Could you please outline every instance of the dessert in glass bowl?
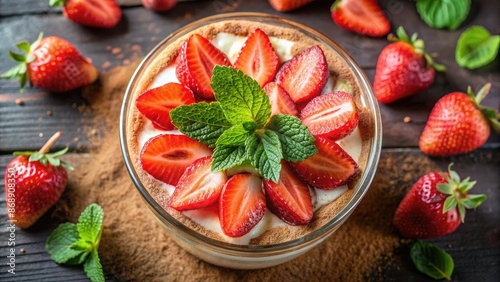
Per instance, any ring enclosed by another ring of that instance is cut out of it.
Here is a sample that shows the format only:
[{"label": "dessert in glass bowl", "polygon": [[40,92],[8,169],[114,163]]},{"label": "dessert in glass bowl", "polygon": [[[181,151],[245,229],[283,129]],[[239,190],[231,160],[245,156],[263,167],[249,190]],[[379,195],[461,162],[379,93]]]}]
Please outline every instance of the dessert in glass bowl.
[{"label": "dessert in glass bowl", "polygon": [[120,138],[125,162],[134,183],[159,222],[179,244],[196,256],[211,263],[227,267],[248,269],[272,266],[289,260],[305,252],[332,234],[348,217],[364,195],[374,175],[380,153],[381,139],[380,115],[367,77],[350,57],[330,39],[310,28],[280,17],[257,13],[233,13],[205,18],[183,28],[165,39],[141,63],[129,84],[122,109]]}]

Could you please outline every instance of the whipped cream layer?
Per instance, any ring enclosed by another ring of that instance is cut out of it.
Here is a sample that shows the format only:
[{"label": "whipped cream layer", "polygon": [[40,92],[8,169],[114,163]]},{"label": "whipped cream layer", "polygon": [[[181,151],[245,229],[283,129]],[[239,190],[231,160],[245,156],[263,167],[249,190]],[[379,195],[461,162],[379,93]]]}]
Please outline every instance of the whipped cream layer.
[{"label": "whipped cream layer", "polygon": [[[181,212],[186,216],[204,228],[218,234],[228,242],[236,244],[248,245],[251,239],[259,236],[267,230],[278,226],[287,225],[282,220],[268,210],[260,222],[248,233],[241,237],[236,238],[230,237],[224,234],[221,228],[217,211],[213,206],[209,207]],[[220,32],[211,42],[213,45],[226,54],[231,63],[234,63],[241,48],[248,37],[237,36],[232,34]],[[335,200],[348,190],[347,184],[331,190],[323,190],[310,187],[314,211]],[[358,163],[361,156],[362,140],[358,127],[348,136],[336,142]],[[156,129],[150,120],[144,119],[144,125],[138,136],[138,141],[140,148],[143,148],[145,143],[150,139],[161,134],[183,134],[176,130],[168,131]],[[287,40],[274,37],[269,38],[281,62],[289,61],[292,57],[291,52],[294,42]],[[180,83],[175,72],[175,62],[172,63],[160,72],[149,86],[149,89],[158,87],[170,82]],[[342,90],[350,92],[350,87],[346,82],[334,77],[330,77],[322,91],[322,94],[329,93],[336,90]],[[175,187],[158,181],[162,188],[166,190],[169,196],[173,193]]]}]

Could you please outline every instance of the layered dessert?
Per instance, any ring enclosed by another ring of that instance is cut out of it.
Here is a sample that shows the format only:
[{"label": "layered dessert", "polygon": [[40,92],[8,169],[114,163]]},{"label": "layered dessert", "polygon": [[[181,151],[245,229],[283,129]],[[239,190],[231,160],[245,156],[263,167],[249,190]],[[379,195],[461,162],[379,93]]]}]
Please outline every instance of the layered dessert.
[{"label": "layered dessert", "polygon": [[126,141],[141,182],[164,210],[180,222],[195,231],[213,239],[236,244],[274,244],[296,239],[320,228],[334,217],[351,199],[357,182],[364,171],[373,135],[373,118],[369,110],[362,106],[360,89],[347,65],[332,49],[296,30],[261,23],[229,20],[204,26],[189,33],[164,48],[148,67],[134,94]]}]

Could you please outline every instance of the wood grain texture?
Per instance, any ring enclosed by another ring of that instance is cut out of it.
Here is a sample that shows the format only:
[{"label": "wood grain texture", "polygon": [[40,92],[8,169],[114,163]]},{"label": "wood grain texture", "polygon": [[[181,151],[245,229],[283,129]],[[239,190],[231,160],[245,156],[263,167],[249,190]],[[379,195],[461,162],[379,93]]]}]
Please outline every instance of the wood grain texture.
[{"label": "wood grain texture", "polygon": [[[332,21],[328,11],[332,1],[318,0],[296,11],[289,13],[279,13],[271,9],[267,0],[216,0],[179,3],[174,10],[163,13],[155,13],[145,9],[140,4],[140,0],[120,0],[124,15],[117,27],[109,30],[101,30],[83,27],[68,21],[57,9],[47,7],[48,0],[0,0],[0,72],[4,72],[14,64],[5,56],[15,43],[22,40],[34,41],[42,30],[46,36],[57,35],[70,41],[103,72],[142,58],[162,39],[179,28],[193,21],[208,16],[228,12],[249,11],[277,14],[313,27],[333,39],[347,51],[365,71],[369,79],[373,81],[378,54],[389,43],[383,38],[375,39],[353,34],[337,27]],[[392,0],[382,0],[381,4],[391,21],[394,31],[398,25],[404,26],[408,33],[418,32],[420,38],[425,39],[427,51],[439,54],[437,61],[449,67],[447,72],[438,74],[433,86],[417,95],[389,105],[380,105],[383,127],[383,155],[388,156],[421,154],[418,149],[418,139],[433,105],[444,94],[455,91],[465,91],[468,85],[478,90],[485,82],[492,82],[493,88],[484,105],[500,109],[500,58],[493,64],[479,70],[472,71],[461,68],[455,63],[454,52],[457,39],[464,30],[473,25],[485,26],[492,34],[500,34],[499,1],[474,0],[471,11],[465,23],[456,31],[436,30],[424,25],[415,10],[414,1]],[[469,173],[472,178],[478,180],[478,192],[486,193],[489,198],[477,211],[468,213],[467,222],[454,233],[432,241],[452,254],[455,259],[456,269],[454,276],[455,281],[496,281],[500,274],[500,174],[500,135],[493,133],[483,148],[472,153],[450,158],[435,159],[443,170],[450,161],[455,161],[455,170]],[[16,81],[0,80],[0,175],[3,179],[5,167],[11,158],[10,153],[17,150],[38,150],[53,132],[61,129],[64,134],[53,149],[69,146],[72,152],[86,152],[91,144],[87,139],[89,127],[80,109],[88,105],[79,89],[59,96],[36,88],[28,88],[25,94],[19,94]],[[58,223],[46,215],[32,228],[26,231],[16,230],[16,269],[18,274],[14,277],[6,272],[7,240],[10,235],[6,228],[7,224],[4,189],[2,181],[0,196],[0,281],[88,281],[81,268],[60,266],[51,261],[44,249],[44,241]],[[403,246],[396,254],[397,267],[382,265],[383,273],[374,273],[374,280],[399,281],[432,281],[416,271],[408,258],[408,248]],[[16,105],[15,99],[23,99],[25,106]],[[406,124],[403,120],[407,115],[413,121]],[[68,158],[78,158],[79,154],[70,154]],[[25,254],[18,253],[21,247],[25,249]]]},{"label": "wood grain texture", "polygon": [[[484,193],[488,195],[488,199],[475,211],[468,211],[466,219],[466,223],[453,233],[440,238],[426,241],[432,242],[444,249],[451,254],[455,262],[455,270],[453,277],[455,281],[494,281],[500,274],[500,268],[498,264],[500,257],[500,184],[500,150],[482,149],[469,154],[449,158],[435,159],[436,164],[441,170],[445,170],[450,162],[455,162],[454,169],[465,177],[464,172],[473,179],[479,180],[474,193]],[[15,229],[16,253],[16,273],[15,277],[7,272],[8,239],[10,235],[6,210],[3,181],[0,187],[0,241],[0,281],[86,281],[82,268],[74,267],[60,266],[53,262],[44,250],[44,242],[59,222],[51,217],[50,211],[28,230]],[[374,280],[395,281],[432,281],[416,271],[409,258],[408,245],[403,246],[395,252],[394,263],[388,264],[384,261],[380,261],[383,272],[377,272],[373,274]],[[398,167],[405,166],[404,159],[423,154],[419,151],[414,149],[385,149],[382,154],[382,159],[389,158],[397,160],[394,164]],[[11,156],[0,156],[0,171],[4,172],[7,163],[11,160]],[[414,183],[407,183],[406,187],[395,187],[394,191],[401,191],[400,197],[404,197],[404,193]],[[79,154],[68,154],[64,160],[75,163]],[[25,249],[25,253],[20,253],[21,248]],[[307,277],[302,277],[302,281],[307,281]],[[113,278],[107,273],[108,280]]]},{"label": "wood grain texture", "polygon": [[[68,21],[60,15],[37,15],[17,17],[0,18],[0,36],[3,40],[0,46],[0,54],[6,54],[16,42],[23,40],[33,41],[42,30],[47,35],[59,35],[70,41],[103,72],[119,65],[125,65],[144,56],[162,39],[177,29],[197,19],[227,11],[259,11],[278,14],[314,27],[334,40],[347,50],[363,68],[372,82],[375,71],[376,61],[380,52],[388,43],[385,39],[376,39],[355,35],[339,28],[333,23],[328,12],[329,4],[322,1],[317,1],[295,12],[284,14],[273,11],[265,0],[242,1],[217,0],[192,3],[180,3],[174,10],[160,14],[138,7],[124,9],[124,18],[115,29],[107,30],[99,30],[83,27]],[[492,92],[484,102],[486,106],[499,109],[500,105],[500,73],[498,65],[489,66],[490,70],[471,71],[458,67],[454,59],[454,48],[460,33],[472,24],[483,25],[493,33],[500,33],[500,20],[495,13],[498,2],[490,1],[475,1],[467,24],[456,31],[435,30],[428,27],[420,20],[411,2],[394,0],[382,2],[395,28],[400,25],[405,26],[408,33],[418,32],[420,37],[426,40],[426,47],[429,52],[435,52],[439,54],[437,61],[449,67],[447,72],[438,74],[433,86],[417,95],[389,105],[380,105],[384,132],[383,144],[384,148],[409,147],[417,147],[419,138],[432,107],[439,98],[452,91],[465,91],[468,85],[478,90],[485,82],[493,82]],[[85,103],[78,90],[62,95],[54,95],[35,88],[28,88],[25,94],[18,94],[17,81],[2,81],[0,85],[0,151],[4,152],[28,148],[40,143],[39,134],[44,129],[46,134],[59,129],[65,132],[65,142],[74,149],[79,145],[71,142],[74,138],[84,140],[75,110],[66,105],[75,103],[79,106]],[[500,138],[499,134],[492,134],[486,145],[487,148],[500,148]],[[45,118],[47,110],[51,110],[58,115],[68,117],[67,122],[55,123],[53,118]],[[14,64],[5,56],[0,56],[0,73],[6,70]],[[14,104],[17,97],[27,101],[23,108]],[[414,120],[410,123],[402,122],[407,115]],[[26,136],[21,140],[16,137],[18,133]],[[84,150],[88,143],[83,142],[80,147]],[[13,112],[19,113],[18,118],[14,118]],[[76,121],[76,126],[70,121]]]}]

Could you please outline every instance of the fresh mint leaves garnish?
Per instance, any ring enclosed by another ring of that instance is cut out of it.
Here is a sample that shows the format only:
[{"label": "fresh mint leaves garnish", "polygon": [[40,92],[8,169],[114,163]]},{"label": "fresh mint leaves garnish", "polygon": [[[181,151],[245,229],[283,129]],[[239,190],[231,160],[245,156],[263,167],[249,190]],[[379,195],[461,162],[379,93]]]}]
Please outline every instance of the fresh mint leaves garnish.
[{"label": "fresh mint leaves garnish", "polygon": [[69,223],[64,223],[58,226],[47,239],[45,249],[56,263],[73,265],[84,264],[84,270],[91,281],[96,282],[104,281],[104,277],[98,254],[98,249],[102,232],[102,225],[104,214],[102,208],[96,204],[91,204],[84,210],[80,216],[77,224]]},{"label": "fresh mint leaves garnish", "polygon": [[229,67],[216,66],[213,70],[212,84],[211,85],[214,91],[214,95],[216,99],[220,103],[227,120],[232,124],[235,125],[253,121],[257,124],[257,127],[262,128],[267,122],[271,114],[271,106],[267,95],[256,81],[239,70]]},{"label": "fresh mint leaves garnish", "polygon": [[274,182],[278,183],[281,169],[281,160],[283,156],[281,143],[277,134],[273,131],[266,129],[261,135],[257,134],[254,134],[248,138],[245,144],[247,157],[250,161],[251,165],[257,169],[261,176]]},{"label": "fresh mint leaves garnish", "polygon": [[417,0],[416,3],[417,11],[424,22],[432,28],[454,30],[460,26],[462,22],[466,19],[470,9],[471,4],[471,0],[456,0],[452,1],[446,0]]},{"label": "fresh mint leaves garnish", "polygon": [[310,133],[307,127],[303,125],[300,119],[289,115],[279,114],[272,117],[268,125],[268,128],[276,132],[283,148],[283,158],[288,161],[301,161],[317,153],[317,150],[314,144],[315,138]]},{"label": "fresh mint leaves garnish", "polygon": [[497,56],[500,45],[500,35],[492,36],[488,30],[480,26],[472,26],[463,32],[458,40],[455,55],[457,64],[464,68],[475,69],[486,65],[493,61]]},{"label": "fresh mint leaves garnish", "polygon": [[202,102],[178,107],[170,112],[172,122],[182,133],[211,147],[215,148],[212,158],[212,171],[226,170],[250,163],[260,174],[264,178],[278,183],[282,159],[289,161],[301,161],[317,153],[314,143],[315,139],[304,124],[296,117],[280,114],[271,117],[271,105],[267,95],[256,81],[242,72],[229,67],[215,66],[213,70],[212,85],[217,102],[208,103]]},{"label": "fresh mint leaves garnish", "polygon": [[412,244],[410,252],[410,256],[416,267],[419,271],[437,280],[445,278],[445,279],[450,280],[454,269],[454,262],[451,256],[443,250],[434,245],[433,244],[421,241],[417,241]]},{"label": "fresh mint leaves garnish", "polygon": [[170,112],[171,119],[173,123],[181,132],[194,139],[211,147],[214,147],[217,140],[224,131],[232,126],[230,122],[226,118],[219,102],[208,103],[201,102],[189,105],[179,106]]}]

